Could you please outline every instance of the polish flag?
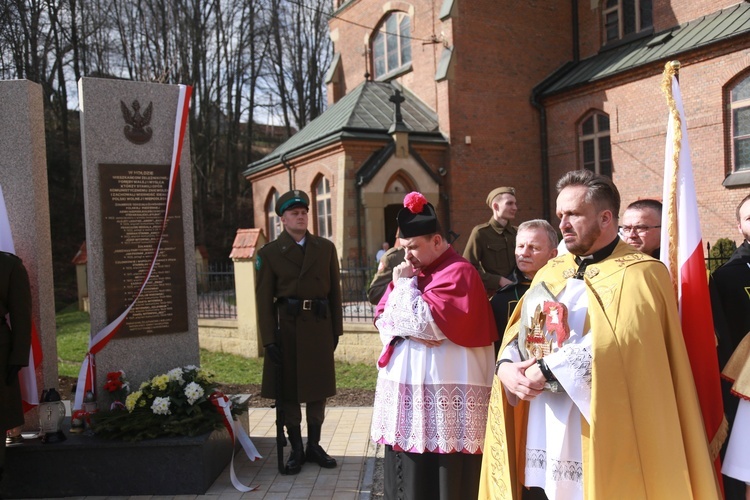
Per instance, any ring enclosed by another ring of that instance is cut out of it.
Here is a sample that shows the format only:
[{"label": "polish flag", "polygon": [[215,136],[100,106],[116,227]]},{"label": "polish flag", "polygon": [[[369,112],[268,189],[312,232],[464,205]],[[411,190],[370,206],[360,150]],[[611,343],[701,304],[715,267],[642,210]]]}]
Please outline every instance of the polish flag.
[{"label": "polish flag", "polygon": [[666,141],[661,246],[661,259],[669,270],[678,301],[683,333],[697,391],[712,456],[717,468],[717,476],[721,482],[719,450],[726,436],[726,422],[724,418],[715,336],[703,249],[685,115],[679,85],[674,70],[668,62],[663,86],[670,106],[670,111]]},{"label": "polish flag", "polygon": [[[22,368],[19,374],[19,380],[21,391],[23,410],[25,413],[39,404],[39,396],[36,375],[36,367],[42,365],[42,348],[38,332],[34,322],[32,319],[31,332],[31,348],[29,354],[29,362],[27,367]],[[8,214],[1,186],[0,187],[0,251],[16,254],[12,236]]]}]

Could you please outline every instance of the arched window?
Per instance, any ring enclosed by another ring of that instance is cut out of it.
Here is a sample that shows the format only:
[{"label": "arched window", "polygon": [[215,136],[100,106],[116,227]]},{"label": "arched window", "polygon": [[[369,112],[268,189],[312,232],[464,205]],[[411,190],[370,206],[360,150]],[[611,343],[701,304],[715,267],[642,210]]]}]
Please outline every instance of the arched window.
[{"label": "arched window", "polygon": [[318,181],[315,187],[316,226],[315,229],[318,236],[324,237],[330,239],[332,238],[331,196],[329,181],[325,177],[321,177]]},{"label": "arched window", "polygon": [[581,167],[607,176],[611,177],[612,173],[612,163],[610,137],[610,129],[609,118],[606,114],[599,112],[594,112],[581,122],[578,133]]},{"label": "arched window", "polygon": [[743,80],[740,81],[730,89],[731,124],[732,136],[732,158],[734,171],[750,170],[750,76],[746,76]]},{"label": "arched window", "polygon": [[274,188],[269,195],[265,206],[265,210],[267,222],[267,228],[268,240],[269,242],[275,240],[280,234],[282,229],[280,217],[275,213],[275,207],[279,197],[279,193]]},{"label": "arched window", "polygon": [[653,27],[652,0],[603,0],[602,10],[604,31],[604,44],[614,41],[619,40],[633,34]]},{"label": "arched window", "polygon": [[379,79],[394,73],[411,63],[410,26],[410,19],[407,13],[394,11],[385,18],[372,39],[372,59],[374,78]]}]

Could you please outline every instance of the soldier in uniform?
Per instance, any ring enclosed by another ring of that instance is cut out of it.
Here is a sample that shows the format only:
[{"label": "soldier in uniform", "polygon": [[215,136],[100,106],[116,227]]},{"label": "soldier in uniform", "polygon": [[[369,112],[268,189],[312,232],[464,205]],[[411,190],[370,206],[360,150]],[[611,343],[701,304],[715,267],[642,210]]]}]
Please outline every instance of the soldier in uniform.
[{"label": "soldier in uniform", "polygon": [[515,265],[514,252],[517,228],[511,225],[511,221],[515,218],[517,207],[514,187],[500,187],[491,191],[485,201],[492,211],[492,216],[489,222],[475,226],[470,235],[469,240],[463,254],[464,258],[470,261],[479,272],[487,292],[488,296],[492,296],[498,288],[512,283],[506,277],[513,269]]},{"label": "soldier in uniform", "polygon": [[392,280],[392,272],[395,267],[404,261],[405,253],[404,249],[400,246],[398,237],[394,246],[386,251],[380,258],[377,270],[366,293],[369,301],[372,305],[377,305],[384,294],[389,284]]},{"label": "soldier in uniform", "polygon": [[[0,441],[0,477],[1,479],[5,458],[5,435],[7,430],[23,425],[24,420],[18,373],[21,368],[28,365],[31,336],[31,294],[27,272],[20,258],[10,253],[0,252],[0,429],[2,433]],[[11,319],[9,325],[6,315]]]},{"label": "soldier in uniform", "polygon": [[[305,191],[291,190],[278,199],[275,210],[281,219],[284,229],[277,239],[265,245],[258,251],[256,297],[260,332],[265,349],[264,368],[261,393],[263,397],[277,399],[276,365],[281,364],[283,385],[281,389],[285,423],[292,450],[286,465],[288,474],[298,474],[306,459],[326,468],[336,467],[336,460],[329,456],[319,444],[327,399],[336,393],[334,351],[343,332],[342,305],[338,258],[336,248],[329,240],[313,235],[307,231],[309,198]],[[308,436],[307,449],[303,450],[301,431],[301,406],[305,402]]]}]

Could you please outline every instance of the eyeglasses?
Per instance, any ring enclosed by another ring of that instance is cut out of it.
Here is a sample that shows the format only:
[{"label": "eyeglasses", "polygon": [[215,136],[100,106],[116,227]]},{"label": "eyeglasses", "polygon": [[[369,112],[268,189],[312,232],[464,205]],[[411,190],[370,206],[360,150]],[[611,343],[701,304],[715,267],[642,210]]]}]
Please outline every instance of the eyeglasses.
[{"label": "eyeglasses", "polygon": [[646,225],[638,225],[636,226],[619,226],[619,230],[621,234],[628,234],[634,231],[639,234],[645,234],[649,230],[655,228],[661,228],[661,226],[659,225],[650,226]]}]

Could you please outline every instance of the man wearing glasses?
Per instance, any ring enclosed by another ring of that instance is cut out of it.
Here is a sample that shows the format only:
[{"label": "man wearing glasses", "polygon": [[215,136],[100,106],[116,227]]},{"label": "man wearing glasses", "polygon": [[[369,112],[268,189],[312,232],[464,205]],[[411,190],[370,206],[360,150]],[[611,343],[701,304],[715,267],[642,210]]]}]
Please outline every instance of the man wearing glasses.
[{"label": "man wearing glasses", "polygon": [[657,259],[660,257],[660,249],[662,204],[658,200],[644,199],[631,203],[626,209],[621,219],[620,236],[624,241],[638,250]]}]

